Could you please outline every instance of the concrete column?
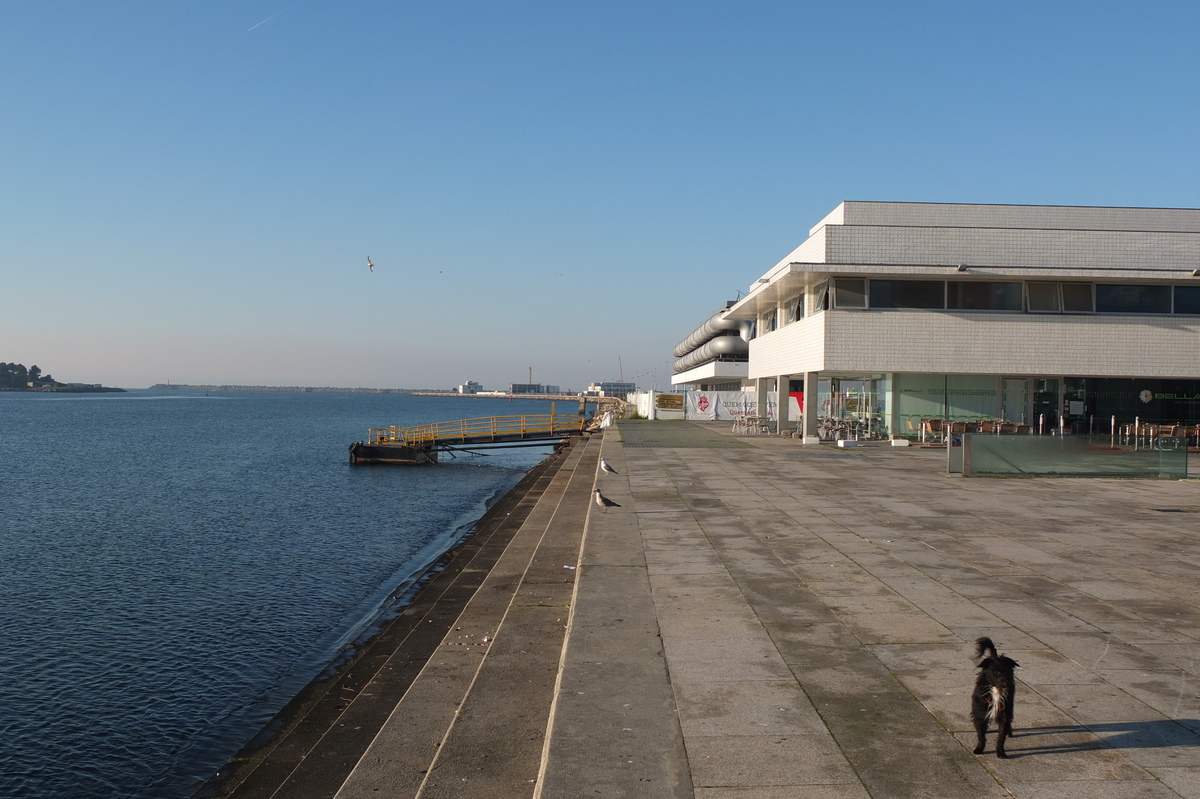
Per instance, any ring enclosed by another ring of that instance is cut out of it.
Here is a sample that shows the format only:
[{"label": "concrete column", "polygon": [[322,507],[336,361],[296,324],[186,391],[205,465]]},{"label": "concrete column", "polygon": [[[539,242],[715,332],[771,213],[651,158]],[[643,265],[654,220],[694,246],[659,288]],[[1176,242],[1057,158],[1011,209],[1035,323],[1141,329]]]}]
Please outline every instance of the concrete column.
[{"label": "concrete column", "polygon": [[818,430],[818,372],[807,372],[804,376],[803,421],[804,427],[804,433],[803,444],[814,444],[819,443]]},{"label": "concrete column", "polygon": [[790,382],[789,376],[785,375],[781,375],[776,378],[777,394],[777,419],[776,432],[782,435],[787,427],[789,422],[790,402],[789,392]]},{"label": "concrete column", "polygon": [[769,389],[769,378],[757,378],[756,383],[756,397],[757,407],[755,415],[759,417],[765,417],[767,406],[767,396]]}]

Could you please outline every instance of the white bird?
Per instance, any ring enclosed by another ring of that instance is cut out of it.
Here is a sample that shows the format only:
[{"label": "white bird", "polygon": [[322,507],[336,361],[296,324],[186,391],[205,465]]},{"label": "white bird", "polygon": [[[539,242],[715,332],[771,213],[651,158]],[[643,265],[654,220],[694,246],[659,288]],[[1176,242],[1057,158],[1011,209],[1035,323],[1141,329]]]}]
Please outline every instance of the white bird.
[{"label": "white bird", "polygon": [[368,255],[367,259],[369,267],[369,270],[373,272],[374,266],[373,262],[369,256]]},{"label": "white bird", "polygon": [[599,489],[594,489],[595,504],[605,513],[609,507],[621,507],[618,503],[602,495]]},{"label": "white bird", "polygon": [[604,458],[600,458],[600,467],[603,472],[615,474],[619,474]]}]

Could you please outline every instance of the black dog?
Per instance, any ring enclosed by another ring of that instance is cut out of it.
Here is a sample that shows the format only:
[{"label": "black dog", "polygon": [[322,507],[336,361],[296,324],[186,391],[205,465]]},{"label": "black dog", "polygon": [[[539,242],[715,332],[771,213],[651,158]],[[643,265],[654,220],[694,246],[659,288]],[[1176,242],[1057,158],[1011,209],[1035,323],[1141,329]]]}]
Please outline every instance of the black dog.
[{"label": "black dog", "polygon": [[972,696],[971,716],[977,735],[977,743],[973,754],[980,754],[984,751],[986,734],[989,724],[995,722],[998,732],[996,752],[998,758],[1007,758],[1005,751],[1005,741],[1012,733],[1013,708],[1015,697],[1015,678],[1014,669],[1020,665],[1015,660],[999,654],[990,638],[982,637],[976,641],[976,658],[987,656],[977,665],[980,670]]}]

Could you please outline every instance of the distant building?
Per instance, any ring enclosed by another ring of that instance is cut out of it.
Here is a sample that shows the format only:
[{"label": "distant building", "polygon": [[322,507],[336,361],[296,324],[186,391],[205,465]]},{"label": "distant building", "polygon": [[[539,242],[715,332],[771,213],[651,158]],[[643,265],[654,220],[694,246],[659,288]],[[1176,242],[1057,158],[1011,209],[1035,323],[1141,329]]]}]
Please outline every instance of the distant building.
[{"label": "distant building", "polygon": [[509,394],[556,394],[560,393],[560,387],[556,385],[532,384],[510,384]]},{"label": "distant building", "polygon": [[468,379],[465,383],[458,386],[457,391],[460,394],[476,394],[482,391],[482,385],[479,383]]},{"label": "distant building", "polygon": [[637,391],[636,384],[632,382],[610,381],[602,381],[592,383],[583,394],[590,396],[623,397],[629,394]]}]

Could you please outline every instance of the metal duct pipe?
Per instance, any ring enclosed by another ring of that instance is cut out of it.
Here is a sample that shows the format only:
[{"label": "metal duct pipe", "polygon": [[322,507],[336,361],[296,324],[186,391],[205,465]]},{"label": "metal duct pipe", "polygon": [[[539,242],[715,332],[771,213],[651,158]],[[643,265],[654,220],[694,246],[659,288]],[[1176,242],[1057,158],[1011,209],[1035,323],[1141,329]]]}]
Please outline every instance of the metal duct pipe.
[{"label": "metal duct pipe", "polygon": [[748,357],[749,343],[736,335],[723,335],[713,339],[675,361],[673,367],[675,372],[679,373],[724,356],[733,359],[743,359]]},{"label": "metal duct pipe", "polygon": [[724,319],[727,309],[724,308],[715,313],[694,332],[675,347],[673,351],[674,356],[679,358],[696,349],[711,339],[726,332],[740,330],[741,321]]}]

